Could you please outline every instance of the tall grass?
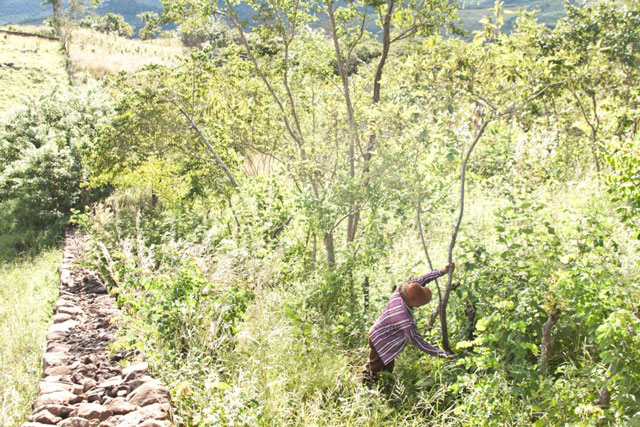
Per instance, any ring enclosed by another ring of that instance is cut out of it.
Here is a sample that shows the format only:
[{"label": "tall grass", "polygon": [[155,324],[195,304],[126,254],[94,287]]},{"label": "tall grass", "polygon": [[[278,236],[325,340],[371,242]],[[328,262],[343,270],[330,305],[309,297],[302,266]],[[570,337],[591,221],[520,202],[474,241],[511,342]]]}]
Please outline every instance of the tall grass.
[{"label": "tall grass", "polygon": [[32,259],[0,264],[0,426],[17,426],[24,422],[31,409],[31,404],[36,396],[37,384],[41,374],[41,359],[45,342],[45,335],[51,318],[53,304],[58,294],[58,282],[56,270],[61,258],[60,250],[54,249],[42,253]]},{"label": "tall grass", "polygon": [[171,66],[177,65],[188,50],[183,47],[179,39],[159,39],[144,41],[137,39],[129,39],[112,34],[106,34],[86,29],[76,29],[73,33],[69,56],[74,74],[86,73],[96,78],[101,78],[107,75],[120,72],[133,72],[149,64],[155,64]]}]

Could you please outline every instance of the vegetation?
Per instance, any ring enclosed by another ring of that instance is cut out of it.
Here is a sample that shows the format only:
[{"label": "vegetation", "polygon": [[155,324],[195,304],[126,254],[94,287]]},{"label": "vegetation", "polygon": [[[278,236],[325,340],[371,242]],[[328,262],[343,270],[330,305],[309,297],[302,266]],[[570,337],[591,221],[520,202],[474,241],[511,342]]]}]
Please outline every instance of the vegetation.
[{"label": "vegetation", "polygon": [[[30,114],[15,117],[2,135],[7,163],[0,201],[44,228],[70,221],[92,240],[84,262],[102,274],[128,319],[121,331],[121,344],[144,349],[156,371],[171,388],[179,425],[632,425],[639,422],[640,328],[638,148],[639,8],[635,1],[603,1],[568,10],[567,18],[551,31],[531,13],[520,13],[508,34],[501,2],[470,41],[455,36],[457,11],[446,2],[246,2],[254,11],[246,21],[235,2],[164,0],[164,20],[178,24],[183,38],[194,35],[190,54],[170,64],[153,63],[135,71],[109,76],[102,86],[72,91],[61,99],[42,98]],[[452,261],[457,270],[433,284],[434,302],[414,314],[426,339],[459,356],[445,361],[408,349],[399,357],[394,372],[372,386],[362,385],[359,371],[367,355],[366,333],[388,300],[392,286]],[[58,142],[48,163],[30,161],[46,144],[33,129],[34,115]],[[320,14],[327,20],[325,31],[313,27]],[[369,34],[375,16],[381,34]],[[48,117],[70,117],[61,126]],[[34,205],[33,198],[56,203]]]},{"label": "vegetation", "polygon": [[[40,0],[4,0],[0,6],[0,24],[12,24],[40,23],[51,15],[52,10],[47,3]],[[514,12],[506,17],[505,22],[507,32],[511,29],[516,17],[515,10],[538,11],[539,21],[549,28],[555,27],[557,21],[564,17],[566,12],[562,0],[510,0],[505,2],[505,7]],[[110,0],[101,2],[100,6],[96,11],[99,16],[111,13],[122,15],[128,23],[138,30],[144,25],[139,15],[146,12],[161,13],[161,0]],[[481,20],[491,15],[491,10],[494,5],[494,1],[488,0],[482,0],[473,2],[464,2],[460,7],[460,16],[466,30],[471,32],[482,28]]]},{"label": "vegetation", "polygon": [[53,304],[58,295],[57,269],[62,255],[59,250],[48,250],[35,257],[0,265],[0,391],[2,402],[0,409],[0,424],[7,426],[21,425],[31,412],[31,405],[37,394],[37,384],[42,375],[41,359],[46,342],[45,337],[51,320]]},{"label": "vegetation", "polygon": [[6,34],[0,34],[0,62],[2,66],[2,79],[0,79],[0,89],[4,95],[0,98],[0,119],[7,119],[14,108],[24,103],[31,97],[38,96],[43,92],[51,92],[68,84],[68,77],[66,76],[63,57],[59,53],[59,43],[55,41],[37,38],[29,38]]},{"label": "vegetation", "polygon": [[109,34],[114,34],[123,37],[131,37],[134,32],[133,27],[127,23],[121,15],[111,13],[107,13],[106,15],[98,17],[92,19],[86,18],[81,22],[82,26],[91,28],[97,31]]},{"label": "vegetation", "polygon": [[177,65],[185,54],[185,49],[177,39],[159,39],[142,41],[135,39],[125,39],[113,34],[105,34],[96,32],[83,28],[74,29],[72,37],[74,41],[70,47],[69,56],[72,68],[74,74],[78,75],[78,82],[90,80],[94,78],[102,78],[110,74],[136,71],[149,64],[156,64],[170,66]]}]

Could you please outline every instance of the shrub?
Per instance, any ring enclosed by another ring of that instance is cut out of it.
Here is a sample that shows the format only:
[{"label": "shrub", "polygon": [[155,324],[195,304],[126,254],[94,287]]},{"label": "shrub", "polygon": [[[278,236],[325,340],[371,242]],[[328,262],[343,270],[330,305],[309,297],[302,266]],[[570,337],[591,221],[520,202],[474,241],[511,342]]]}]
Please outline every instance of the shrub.
[{"label": "shrub", "polygon": [[58,230],[64,227],[73,208],[79,209],[96,198],[102,190],[87,190],[83,185],[91,171],[84,163],[85,155],[91,151],[93,137],[97,128],[109,115],[109,103],[100,91],[93,89],[78,89],[65,93],[56,93],[42,97],[16,113],[0,131],[0,156],[3,160],[0,170],[0,201],[5,209],[2,213],[5,231],[34,229],[43,230],[47,228]]}]

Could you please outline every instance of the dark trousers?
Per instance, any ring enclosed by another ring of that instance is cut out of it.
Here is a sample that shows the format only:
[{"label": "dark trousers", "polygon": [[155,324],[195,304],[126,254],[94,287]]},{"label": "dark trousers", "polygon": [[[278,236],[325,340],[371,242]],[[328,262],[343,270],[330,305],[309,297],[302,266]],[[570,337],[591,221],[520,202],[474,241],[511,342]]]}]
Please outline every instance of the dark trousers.
[{"label": "dark trousers", "polygon": [[392,360],[389,364],[385,365],[373,346],[369,337],[368,342],[370,349],[369,355],[369,359],[363,370],[363,382],[367,383],[371,383],[377,381],[377,377],[380,372],[384,371],[393,372],[394,362]]}]

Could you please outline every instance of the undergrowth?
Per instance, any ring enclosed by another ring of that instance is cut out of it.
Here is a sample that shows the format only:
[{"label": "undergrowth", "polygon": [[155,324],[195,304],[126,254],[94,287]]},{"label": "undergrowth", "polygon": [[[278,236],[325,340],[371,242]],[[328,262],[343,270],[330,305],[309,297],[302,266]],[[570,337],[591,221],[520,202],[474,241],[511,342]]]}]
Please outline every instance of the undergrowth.
[{"label": "undergrowth", "polygon": [[[157,373],[171,387],[179,425],[429,425],[556,425],[560,423],[616,425],[635,422],[636,371],[616,370],[607,383],[617,398],[606,410],[594,403],[613,363],[629,364],[639,353],[638,340],[624,331],[618,318],[632,312],[638,302],[637,243],[626,239],[626,228],[608,215],[607,200],[594,180],[577,193],[571,184],[533,190],[473,187],[457,256],[456,280],[462,282],[450,305],[450,324],[459,358],[449,361],[428,357],[411,348],[399,357],[393,375],[385,375],[374,387],[361,384],[360,371],[367,357],[366,333],[388,299],[392,286],[426,270],[418,236],[413,228],[386,230],[397,237],[373,264],[346,264],[331,272],[313,264],[310,246],[305,246],[304,230],[292,224],[275,241],[254,221],[249,232],[219,223],[224,214],[197,210],[177,221],[173,212],[152,207],[148,196],[120,199],[117,194],[90,215],[79,215],[74,219],[95,239],[89,262],[101,270],[129,319],[122,330],[121,343],[144,349]],[[541,371],[539,356],[541,329],[549,311],[561,310],[549,376]],[[434,261],[443,261],[448,225],[447,210],[442,210],[427,235]],[[439,343],[439,329],[427,326],[434,302],[414,313],[420,329],[433,344]],[[366,307],[361,282],[365,274],[371,279],[370,302]],[[477,318],[469,334],[465,309],[472,305]],[[246,203],[249,212],[260,218],[260,203]]]}]

